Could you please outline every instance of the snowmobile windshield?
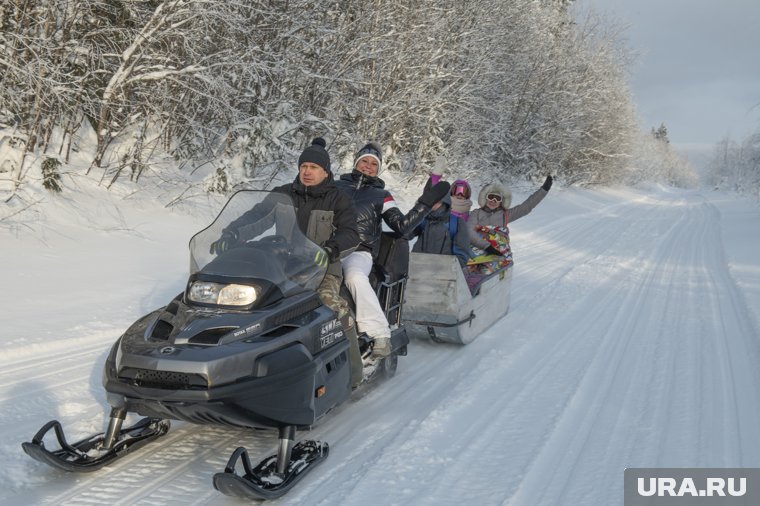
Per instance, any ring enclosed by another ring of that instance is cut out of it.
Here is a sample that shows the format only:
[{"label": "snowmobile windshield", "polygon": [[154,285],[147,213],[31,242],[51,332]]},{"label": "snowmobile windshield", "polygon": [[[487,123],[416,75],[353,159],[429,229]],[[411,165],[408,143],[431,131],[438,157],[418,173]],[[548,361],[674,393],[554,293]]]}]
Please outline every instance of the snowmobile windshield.
[{"label": "snowmobile windshield", "polygon": [[306,237],[299,227],[293,202],[288,195],[274,192],[244,190],[236,193],[231,197],[213,223],[190,239],[190,274],[210,278],[228,279],[237,281],[266,282],[275,285],[284,296],[315,289],[322,281],[329,261],[324,250]]}]

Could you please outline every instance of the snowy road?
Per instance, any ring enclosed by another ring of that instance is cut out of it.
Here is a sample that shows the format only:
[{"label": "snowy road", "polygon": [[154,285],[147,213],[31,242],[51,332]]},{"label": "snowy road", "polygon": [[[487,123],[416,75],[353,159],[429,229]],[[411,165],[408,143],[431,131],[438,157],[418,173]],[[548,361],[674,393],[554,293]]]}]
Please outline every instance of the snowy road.
[{"label": "snowy road", "polygon": [[[531,215],[511,225],[515,262],[511,313],[467,347],[414,341],[395,378],[338,408],[308,434],[331,443],[331,457],[277,504],[310,505],[459,505],[622,505],[623,470],[627,467],[760,467],[760,230],[760,207],[755,203],[708,193],[656,190],[554,191]],[[100,243],[123,253],[127,243],[132,247],[119,269],[92,269],[72,288],[56,265],[77,251],[73,238],[95,233],[76,229],[41,246],[4,234],[1,240],[24,252],[9,259],[20,267],[4,274],[7,290],[1,296],[0,358],[0,503],[5,504],[239,504],[212,489],[211,480],[237,445],[260,457],[274,450],[275,434],[175,423],[167,436],[146,449],[94,474],[68,475],[28,459],[19,448],[46,420],[58,418],[73,438],[102,430],[106,399],[100,386],[100,372],[109,344],[140,314],[167,301],[183,287],[184,250],[176,253],[197,224],[174,217],[178,231],[158,241],[157,227],[145,225],[138,236],[111,234]],[[131,281],[129,288],[101,293],[97,308],[116,318],[88,314],[84,303],[54,287],[65,285],[73,292],[94,281],[116,286],[125,274]],[[41,320],[32,301],[39,290],[50,294],[40,300],[44,307],[66,307]],[[30,286],[26,259],[35,249],[36,286]],[[150,273],[164,271],[165,284]]]}]

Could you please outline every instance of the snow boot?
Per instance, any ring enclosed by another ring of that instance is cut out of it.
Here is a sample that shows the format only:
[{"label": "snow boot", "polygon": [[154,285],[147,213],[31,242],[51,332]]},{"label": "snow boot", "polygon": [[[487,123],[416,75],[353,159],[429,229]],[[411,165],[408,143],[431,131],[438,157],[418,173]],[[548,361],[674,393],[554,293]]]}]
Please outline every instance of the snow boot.
[{"label": "snow boot", "polygon": [[373,346],[372,351],[372,356],[375,358],[383,358],[389,356],[391,353],[391,340],[389,336],[383,336],[374,338]]}]

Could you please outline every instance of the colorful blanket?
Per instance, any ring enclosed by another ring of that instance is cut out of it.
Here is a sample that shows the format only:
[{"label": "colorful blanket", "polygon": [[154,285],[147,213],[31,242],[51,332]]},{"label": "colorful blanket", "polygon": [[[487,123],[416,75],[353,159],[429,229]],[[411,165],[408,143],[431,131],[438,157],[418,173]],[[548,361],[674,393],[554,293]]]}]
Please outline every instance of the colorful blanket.
[{"label": "colorful blanket", "polygon": [[478,225],[475,232],[479,234],[504,256],[490,255],[486,254],[485,251],[473,246],[472,249],[475,257],[468,262],[466,269],[468,274],[486,276],[505,268],[513,263],[512,254],[509,242],[509,229],[506,227]]}]

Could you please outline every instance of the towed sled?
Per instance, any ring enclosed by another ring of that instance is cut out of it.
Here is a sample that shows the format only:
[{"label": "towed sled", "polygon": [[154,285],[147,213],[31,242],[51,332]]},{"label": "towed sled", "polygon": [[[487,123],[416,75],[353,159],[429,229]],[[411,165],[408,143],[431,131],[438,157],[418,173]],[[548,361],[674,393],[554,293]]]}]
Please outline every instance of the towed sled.
[{"label": "towed sled", "polygon": [[477,336],[507,314],[510,303],[512,264],[480,279],[470,287],[456,256],[413,252],[410,257],[408,281],[403,308],[403,322],[407,332],[412,337],[430,339],[436,342],[467,344],[474,340]]},{"label": "towed sled", "polygon": [[[227,495],[266,500],[281,496],[330,454],[328,442],[308,440],[296,442],[296,432],[310,427],[351,395],[349,341],[336,314],[322,303],[315,291],[326,271],[325,251],[301,234],[289,196],[266,192],[240,191],[231,198],[214,222],[190,240],[191,267],[186,289],[165,306],[139,319],[115,342],[105,362],[103,381],[111,411],[106,431],[75,443],[68,443],[60,423],[51,420],[23,448],[31,457],[57,468],[77,472],[94,471],[168,433],[171,419],[194,423],[277,430],[280,437],[277,452],[254,466],[245,448],[235,449],[224,470],[213,477],[214,488]],[[360,349],[372,374],[365,374],[365,381],[394,375],[399,355],[405,355],[408,338],[399,320],[406,274],[405,270],[391,276],[378,266],[377,288],[393,323],[391,356],[378,361],[370,359],[372,341],[360,335]],[[210,245],[230,222],[256,205],[268,206],[272,224],[247,243],[217,255],[210,254]],[[146,417],[129,427],[122,427],[128,412]],[[53,430],[59,449],[49,449],[43,439]]]}]

